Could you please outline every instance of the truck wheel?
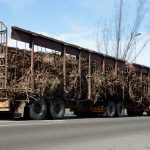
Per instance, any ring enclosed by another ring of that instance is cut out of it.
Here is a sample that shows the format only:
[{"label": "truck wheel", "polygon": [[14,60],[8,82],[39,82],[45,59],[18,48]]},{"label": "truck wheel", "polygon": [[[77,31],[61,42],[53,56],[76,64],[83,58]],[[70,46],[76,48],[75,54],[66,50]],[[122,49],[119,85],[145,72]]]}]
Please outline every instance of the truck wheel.
[{"label": "truck wheel", "polygon": [[123,117],[124,115],[124,104],[121,100],[116,106],[116,116],[119,117]]},{"label": "truck wheel", "polygon": [[107,105],[106,112],[106,116],[109,117],[114,117],[115,113],[115,105],[113,101],[109,101]]},{"label": "truck wheel", "polygon": [[43,100],[39,100],[37,101],[33,101],[29,107],[29,117],[34,120],[40,120],[45,119],[45,118],[47,111],[47,105],[45,101]]},{"label": "truck wheel", "polygon": [[52,104],[50,106],[50,114],[53,120],[54,119],[59,119],[63,118],[63,117],[65,113],[65,104],[63,100],[54,100]]}]

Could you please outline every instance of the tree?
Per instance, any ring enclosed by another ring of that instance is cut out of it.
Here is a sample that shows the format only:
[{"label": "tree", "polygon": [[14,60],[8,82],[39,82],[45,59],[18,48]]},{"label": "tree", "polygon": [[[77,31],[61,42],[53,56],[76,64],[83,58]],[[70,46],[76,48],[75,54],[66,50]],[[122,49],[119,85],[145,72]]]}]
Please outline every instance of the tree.
[{"label": "tree", "polygon": [[[140,32],[140,28],[143,27],[144,21],[146,0],[136,0],[135,12],[131,15],[127,14],[129,13],[127,8],[129,3],[125,3],[125,0],[116,0],[114,1],[115,5],[115,16],[112,21],[99,21],[98,26],[98,30],[96,36],[96,42],[97,48],[99,52],[103,52],[107,54],[115,56],[116,58],[120,58],[124,60],[127,60],[134,61],[149,43],[150,39],[150,35],[148,30]],[[139,42],[141,46],[137,48],[136,46]],[[136,48],[137,53],[133,55],[133,53]],[[133,16],[128,18],[127,16]],[[149,26],[148,28],[145,29],[149,29]],[[137,37],[139,36],[140,38]]]}]

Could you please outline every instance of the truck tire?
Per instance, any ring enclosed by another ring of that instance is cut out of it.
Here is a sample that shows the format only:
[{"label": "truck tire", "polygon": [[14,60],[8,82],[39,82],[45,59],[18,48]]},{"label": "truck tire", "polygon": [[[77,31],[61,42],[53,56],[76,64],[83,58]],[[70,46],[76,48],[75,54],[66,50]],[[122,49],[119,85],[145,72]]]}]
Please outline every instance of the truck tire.
[{"label": "truck tire", "polygon": [[124,103],[121,101],[117,103],[116,108],[116,116],[119,117],[123,117],[124,115]]},{"label": "truck tire", "polygon": [[43,100],[36,100],[38,101],[33,101],[29,107],[29,117],[34,120],[40,120],[45,119],[45,118],[47,111],[47,105],[45,101]]},{"label": "truck tire", "polygon": [[65,111],[65,104],[63,100],[54,100],[52,104],[50,106],[50,114],[52,119],[60,119],[64,117]]},{"label": "truck tire", "polygon": [[107,105],[106,112],[106,117],[114,117],[115,116],[115,112],[116,108],[115,107],[115,103],[113,101],[109,101]]}]

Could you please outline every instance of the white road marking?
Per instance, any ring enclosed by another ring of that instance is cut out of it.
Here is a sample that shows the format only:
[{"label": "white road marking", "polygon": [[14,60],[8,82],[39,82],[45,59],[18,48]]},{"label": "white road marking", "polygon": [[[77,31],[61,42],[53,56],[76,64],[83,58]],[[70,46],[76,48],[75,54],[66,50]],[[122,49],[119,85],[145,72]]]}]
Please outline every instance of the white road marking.
[{"label": "white road marking", "polygon": [[43,121],[33,121],[35,122],[31,121],[24,121],[18,122],[20,121],[16,122],[17,121],[14,122],[10,121],[0,122],[0,127],[8,127],[21,126],[25,126],[40,125],[46,125],[61,124],[63,123],[67,120],[43,120],[45,121],[41,120]]}]

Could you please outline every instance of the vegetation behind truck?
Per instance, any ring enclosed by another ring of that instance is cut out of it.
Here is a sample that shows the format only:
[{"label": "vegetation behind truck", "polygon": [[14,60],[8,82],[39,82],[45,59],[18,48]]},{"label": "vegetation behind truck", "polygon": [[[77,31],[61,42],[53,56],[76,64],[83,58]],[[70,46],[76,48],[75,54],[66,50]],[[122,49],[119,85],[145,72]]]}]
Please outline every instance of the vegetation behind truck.
[{"label": "vegetation behind truck", "polygon": [[[5,111],[10,112],[15,116],[21,117],[25,117],[33,119],[41,119],[48,118],[59,119],[63,117],[65,112],[65,108],[70,108],[77,116],[86,116],[93,115],[111,117],[117,116],[120,117],[124,116],[124,110],[127,109],[128,115],[142,115],[144,111],[150,116],[150,101],[149,97],[150,91],[149,85],[150,69],[144,66],[136,64],[130,64],[125,61],[118,59],[77,46],[48,37],[26,30],[16,27],[12,27],[11,39],[16,40],[16,47],[7,47],[7,27],[1,22],[1,29],[0,33],[1,37],[0,46],[0,99],[0,109],[1,113]],[[20,40],[24,45],[24,49],[19,49],[18,46]]]}]

